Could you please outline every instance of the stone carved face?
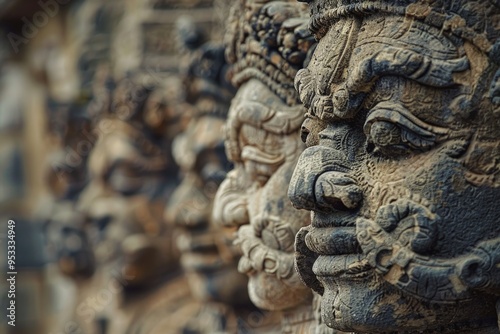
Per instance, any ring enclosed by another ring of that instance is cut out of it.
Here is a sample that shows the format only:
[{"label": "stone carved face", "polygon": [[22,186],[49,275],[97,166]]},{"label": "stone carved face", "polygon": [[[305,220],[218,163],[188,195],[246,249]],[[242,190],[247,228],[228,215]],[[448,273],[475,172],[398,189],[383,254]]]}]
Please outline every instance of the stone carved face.
[{"label": "stone carved face", "polygon": [[226,175],[229,164],[224,152],[223,141],[223,127],[225,119],[216,115],[207,114],[200,117],[194,117],[190,122],[185,132],[179,135],[174,142],[174,157],[183,172],[183,180],[172,195],[165,212],[166,221],[173,222],[180,228],[177,244],[181,252],[181,263],[186,273],[193,294],[198,300],[209,301],[215,301],[233,305],[244,304],[248,302],[246,290],[246,278],[237,272],[236,263],[239,253],[232,245],[232,231],[225,231],[211,223],[211,215],[214,197],[219,186]]},{"label": "stone carved face", "polygon": [[74,205],[88,180],[86,166],[88,155],[96,139],[92,134],[90,120],[83,111],[83,106],[77,103],[65,104],[53,102],[49,104],[48,123],[48,133],[54,144],[53,152],[46,157],[46,163],[45,178],[48,189],[54,200],[53,204],[45,215],[47,248],[57,261],[59,268],[63,274],[74,279],[91,277],[95,270],[95,261],[91,246],[84,230],[85,220],[83,215],[75,209]]},{"label": "stone carved face", "polygon": [[181,263],[189,282],[191,291],[196,299],[205,302],[217,302],[234,306],[249,305],[248,295],[246,291],[246,277],[237,272],[237,259],[241,254],[233,245],[234,231],[222,228],[212,223],[211,217],[215,193],[230,167],[224,152],[224,126],[230,99],[233,97],[233,92],[226,80],[227,68],[222,47],[218,43],[207,42],[194,51],[182,77],[185,101],[191,108],[192,117],[185,131],[175,138],[173,148],[174,158],[183,173],[183,181],[176,189],[165,209],[166,222],[175,223],[178,228],[177,244],[181,252]]},{"label": "stone carved face", "polygon": [[232,64],[232,81],[239,89],[232,103],[226,129],[226,153],[235,166],[219,189],[214,206],[214,220],[222,225],[239,226],[237,242],[244,253],[239,263],[239,271],[249,276],[248,290],[253,303],[262,309],[299,312],[299,306],[310,305],[312,296],[300,281],[294,269],[293,256],[293,246],[295,235],[300,228],[310,223],[309,213],[296,211],[286,197],[286,191],[299,154],[304,148],[298,135],[304,111],[298,100],[298,94],[293,88],[293,80],[298,69],[302,68],[314,43],[314,39],[307,29],[304,6],[294,2],[276,1],[247,1],[234,2],[228,22],[226,41],[226,57]]},{"label": "stone carved face", "polygon": [[289,196],[295,207],[312,211],[312,224],[298,233],[296,262],[303,281],[322,295],[322,319],[331,327],[342,330],[373,333],[390,331],[423,330],[446,332],[484,328],[496,331],[495,301],[499,284],[498,257],[500,211],[495,204],[500,195],[498,179],[498,118],[492,112],[499,109],[486,96],[496,68],[476,46],[445,34],[440,30],[408,17],[381,15],[350,16],[334,19],[331,27],[316,30],[317,37],[321,38],[309,66],[297,75],[296,86],[308,111],[302,130],[302,136],[308,147],[300,157],[289,190]]},{"label": "stone carved face", "polygon": [[[177,183],[177,168],[164,148],[169,149],[169,142],[162,142],[163,138],[155,135],[157,128],[147,126],[148,115],[151,115],[147,106],[153,106],[155,116],[153,125],[163,124],[165,130],[169,129],[167,120],[161,117],[161,122],[157,122],[159,110],[157,99],[151,101],[145,93],[142,103],[137,92],[134,98],[133,90],[123,88],[116,91],[114,102],[116,109],[123,108],[123,113],[102,120],[95,126],[99,138],[89,158],[89,167],[90,181],[79,200],[79,207],[91,221],[86,229],[90,240],[94,244],[95,256],[100,266],[111,266],[116,268],[130,287],[141,286],[153,282],[164,273],[176,267],[178,253],[173,243],[173,226],[163,223],[163,208]],[[136,111],[143,106],[147,107],[142,111]]]},{"label": "stone carved face", "polygon": [[235,168],[230,173],[219,189],[214,206],[214,217],[217,222],[230,226],[240,226],[237,241],[243,251],[243,255],[239,263],[239,271],[249,276],[248,290],[253,303],[259,307],[269,310],[282,310],[289,309],[310,300],[310,293],[299,280],[294,270],[293,259],[293,245],[296,232],[309,221],[308,213],[295,210],[286,197],[286,191],[292,172],[303,146],[297,134],[303,114],[302,106],[289,107],[264,84],[260,80],[252,79],[241,86],[233,100],[226,128],[227,133],[226,146],[230,158],[235,164]]}]

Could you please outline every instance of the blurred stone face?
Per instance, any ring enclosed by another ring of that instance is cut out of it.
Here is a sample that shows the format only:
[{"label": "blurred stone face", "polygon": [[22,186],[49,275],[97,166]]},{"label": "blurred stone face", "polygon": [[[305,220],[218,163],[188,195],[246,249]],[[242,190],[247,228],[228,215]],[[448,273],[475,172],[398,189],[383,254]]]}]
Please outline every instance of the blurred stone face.
[{"label": "blurred stone face", "polygon": [[103,119],[96,126],[99,137],[89,159],[89,167],[90,180],[79,200],[79,208],[88,218],[87,234],[94,247],[96,262],[102,266],[115,266],[131,286],[141,286],[153,281],[162,274],[175,269],[178,255],[173,244],[173,226],[163,223],[163,208],[172,190],[178,182],[177,168],[171,158],[170,148],[171,141],[165,139],[163,131],[175,129],[172,124],[179,120],[166,113],[164,101],[159,97],[137,89],[128,83],[117,87],[113,102],[115,116]]},{"label": "blurred stone face", "polygon": [[172,245],[172,237],[170,227],[162,223],[162,209],[171,183],[175,183],[176,175],[167,175],[168,167],[161,151],[145,138],[142,134],[125,122],[114,120],[102,120],[109,123],[111,131],[102,135],[97,142],[89,160],[90,181],[79,201],[80,208],[91,221],[87,228],[90,241],[94,244],[96,260],[102,265],[117,262],[123,276],[134,284],[141,284],[168,270],[173,265],[175,256]]},{"label": "blurred stone face", "polygon": [[292,207],[286,195],[289,181],[299,155],[303,148],[298,134],[304,110],[302,106],[289,107],[264,84],[260,80],[253,79],[242,85],[232,103],[226,129],[227,133],[226,147],[231,159],[235,164],[235,168],[230,172],[217,193],[213,216],[218,223],[223,225],[239,227],[237,242],[244,253],[238,265],[239,271],[249,276],[248,290],[253,303],[264,309],[273,310],[285,310],[310,301],[311,293],[299,280],[294,270],[293,246],[296,232],[310,221],[307,212],[299,212]]},{"label": "blurred stone face", "polygon": [[236,271],[236,261],[239,254],[232,245],[234,231],[222,229],[212,223],[211,218],[214,197],[219,185],[225,177],[229,164],[224,152],[223,139],[223,127],[226,119],[214,115],[206,114],[191,120],[185,132],[178,136],[174,143],[174,157],[183,172],[183,181],[177,188],[167,206],[165,213],[166,221],[173,222],[178,226],[180,231],[177,240],[177,245],[181,253],[181,262],[189,281],[192,291],[196,298],[205,301],[215,301],[235,305],[247,303],[248,299],[246,291],[246,278]]},{"label": "blurred stone face", "polygon": [[54,144],[53,152],[45,158],[46,169],[45,173],[48,188],[55,201],[46,216],[47,237],[49,252],[55,257],[60,269],[63,274],[76,279],[89,277],[95,272],[95,261],[93,252],[85,231],[85,223],[84,216],[75,210],[75,203],[88,180],[88,175],[86,167],[89,154],[96,140],[95,136],[91,131],[90,120],[83,111],[83,105],[77,103],[69,104],[63,104],[52,102],[49,106],[48,125],[48,133]]},{"label": "blurred stone face", "polygon": [[472,93],[476,88],[478,96],[485,96],[479,78],[490,83],[494,72],[485,72],[489,60],[470,45],[466,45],[419,21],[413,21],[411,29],[405,30],[406,18],[389,15],[341,18],[329,29],[325,30],[309,66],[297,75],[296,85],[308,112],[303,128],[303,138],[308,147],[300,157],[290,185],[290,198],[296,207],[313,211],[312,225],[300,231],[297,237],[297,265],[305,282],[322,295],[322,317],[329,326],[337,329],[370,333],[392,331],[434,330],[456,332],[460,329],[487,328],[486,332],[497,331],[495,303],[498,295],[498,247],[498,210],[495,204],[500,194],[497,180],[498,134],[498,122],[489,112],[495,108],[486,97],[478,104]]},{"label": "blurred stone face", "polygon": [[51,101],[48,105],[48,132],[53,148],[52,153],[46,157],[46,169],[45,173],[49,190],[56,200],[61,201],[67,200],[74,201],[88,182],[87,161],[90,153],[97,139],[91,128],[91,121],[86,114],[84,103],[74,102],[68,104],[64,104]]}]

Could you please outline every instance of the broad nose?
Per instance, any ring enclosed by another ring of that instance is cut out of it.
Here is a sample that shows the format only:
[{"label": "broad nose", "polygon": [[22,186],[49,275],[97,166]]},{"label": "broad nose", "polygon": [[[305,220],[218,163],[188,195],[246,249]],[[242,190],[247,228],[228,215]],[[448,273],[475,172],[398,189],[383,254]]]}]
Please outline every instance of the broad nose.
[{"label": "broad nose", "polygon": [[211,211],[211,205],[210,200],[206,197],[197,180],[193,175],[188,174],[174,192],[171,197],[164,211],[164,219],[167,224],[171,224],[172,223],[178,226],[189,228],[202,228],[207,226],[209,222],[209,215]]},{"label": "broad nose", "polygon": [[325,212],[344,211],[349,211],[357,209],[361,204],[363,196],[361,190],[354,179],[349,176],[350,168],[349,170],[348,161],[342,151],[322,146],[315,146],[305,150],[300,157],[292,177],[288,191],[288,195],[294,207],[298,209],[302,209]]}]

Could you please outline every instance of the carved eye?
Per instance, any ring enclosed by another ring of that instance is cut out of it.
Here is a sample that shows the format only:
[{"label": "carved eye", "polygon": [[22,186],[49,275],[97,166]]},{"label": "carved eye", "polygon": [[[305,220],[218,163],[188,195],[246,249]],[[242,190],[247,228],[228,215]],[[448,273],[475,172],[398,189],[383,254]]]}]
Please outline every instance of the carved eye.
[{"label": "carved eye", "polygon": [[438,141],[438,136],[447,134],[449,130],[427,124],[413,115],[406,109],[402,106],[395,103],[386,101],[379,104],[369,112],[367,119],[364,126],[364,131],[368,139],[368,147],[375,153],[379,152],[387,156],[400,156],[409,154],[415,151],[425,151],[433,147]]},{"label": "carved eye", "polygon": [[388,122],[382,121],[373,123],[370,130],[370,137],[374,144],[380,146],[384,146],[397,145],[401,143],[401,132],[400,128],[396,125]]}]

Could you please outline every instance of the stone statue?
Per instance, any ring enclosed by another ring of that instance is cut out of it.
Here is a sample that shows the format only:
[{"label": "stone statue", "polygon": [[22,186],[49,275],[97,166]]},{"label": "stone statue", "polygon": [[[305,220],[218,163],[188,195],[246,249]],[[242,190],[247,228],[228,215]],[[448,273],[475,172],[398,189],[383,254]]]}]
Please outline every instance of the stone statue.
[{"label": "stone statue", "polygon": [[[83,323],[96,323],[110,333],[125,333],[127,329],[136,333],[159,333],[177,331],[187,317],[179,315],[192,307],[190,293],[179,270],[178,252],[174,242],[174,225],[163,223],[163,207],[178,183],[178,168],[171,157],[171,145],[173,137],[183,128],[180,124],[181,118],[163,97],[164,87],[144,86],[142,74],[138,73],[118,82],[113,92],[109,110],[96,123],[94,131],[98,137],[89,159],[90,181],[79,198],[78,207],[87,217],[85,232],[92,245],[96,262],[95,273],[81,290],[77,313]],[[92,301],[103,295],[103,291],[111,292],[108,299],[95,306]],[[177,319],[168,318],[177,313]]]},{"label": "stone statue", "polygon": [[234,333],[252,329],[253,324],[247,324],[251,312],[256,311],[251,304],[246,291],[247,278],[237,271],[237,261],[240,254],[233,244],[233,231],[224,229],[212,223],[211,216],[214,196],[230,165],[224,153],[224,134],[223,130],[229,105],[235,91],[227,80],[227,65],[224,58],[224,50],[222,46],[208,41],[192,52],[191,59],[184,70],[183,78],[186,100],[192,107],[192,116],[186,130],[174,140],[174,157],[183,172],[183,180],[173,195],[165,211],[166,222],[176,222],[179,229],[177,243],[181,253],[181,262],[193,295],[202,305],[198,313],[186,327],[185,331],[196,333],[210,333],[215,332]]},{"label": "stone statue", "polygon": [[232,81],[239,89],[232,103],[226,127],[226,151],[229,158],[235,165],[217,192],[213,219],[223,225],[239,227],[237,242],[244,253],[237,269],[249,276],[248,292],[253,303],[261,309],[283,312],[282,332],[310,332],[314,323],[311,292],[303,285],[294,269],[294,238],[300,227],[310,224],[309,213],[294,209],[286,195],[292,173],[300,154],[305,149],[299,135],[305,109],[301,105],[293,85],[294,76],[307,60],[308,51],[315,42],[308,30],[304,6],[298,3],[278,1],[240,1],[233,6],[226,41],[228,45],[227,57],[232,63]]},{"label": "stone statue", "polygon": [[48,250],[54,259],[61,273],[75,281],[85,280],[93,275],[95,270],[95,260],[91,245],[84,231],[85,217],[75,207],[77,201],[88,180],[88,176],[86,167],[88,156],[96,139],[91,130],[91,121],[85,111],[85,102],[81,103],[76,101],[66,104],[50,101],[48,113],[48,133],[54,143],[55,141],[53,152],[47,156],[47,166],[44,174],[48,189],[53,199],[46,209],[47,213],[43,215],[46,221],[46,237]]},{"label": "stone statue", "polygon": [[301,155],[289,186],[289,197],[295,207],[312,211],[312,224],[298,232],[296,243],[296,264],[304,283],[322,295],[322,319],[332,328],[360,333],[498,333],[497,317],[500,281],[500,212],[496,204],[500,196],[499,142],[500,120],[500,3],[496,1],[354,1],[308,1],[311,12],[310,28],[319,42],[308,67],[297,74],[295,85],[308,111],[302,129],[302,137],[308,148]]}]

